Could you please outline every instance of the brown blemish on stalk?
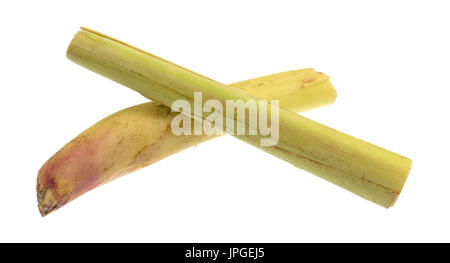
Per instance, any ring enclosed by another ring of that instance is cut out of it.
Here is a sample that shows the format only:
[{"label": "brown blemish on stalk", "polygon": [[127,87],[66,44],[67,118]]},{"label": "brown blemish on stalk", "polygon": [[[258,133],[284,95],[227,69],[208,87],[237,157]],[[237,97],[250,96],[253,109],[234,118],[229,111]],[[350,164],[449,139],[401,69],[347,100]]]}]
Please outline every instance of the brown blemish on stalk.
[{"label": "brown blemish on stalk", "polygon": [[108,166],[103,169],[103,172],[107,172],[108,171],[113,167],[115,163],[114,162],[112,163]]},{"label": "brown blemish on stalk", "polygon": [[160,104],[159,104],[157,108],[157,111],[158,115],[165,117],[166,116],[170,114],[171,113],[171,109],[168,107],[164,105]]},{"label": "brown blemish on stalk", "polygon": [[141,149],[137,151],[133,158],[136,159],[137,159],[138,156],[142,153],[149,147],[152,145],[145,145],[145,146],[141,148]]},{"label": "brown blemish on stalk", "polygon": [[305,78],[304,80],[303,78],[303,83],[310,83],[315,82],[315,78]]}]

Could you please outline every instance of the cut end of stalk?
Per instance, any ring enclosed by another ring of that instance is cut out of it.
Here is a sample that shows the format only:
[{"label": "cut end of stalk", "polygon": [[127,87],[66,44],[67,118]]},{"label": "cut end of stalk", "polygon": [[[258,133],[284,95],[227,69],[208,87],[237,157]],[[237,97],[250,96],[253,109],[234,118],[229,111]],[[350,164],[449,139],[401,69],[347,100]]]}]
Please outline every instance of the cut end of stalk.
[{"label": "cut end of stalk", "polygon": [[57,208],[57,201],[54,197],[53,192],[51,189],[47,188],[41,188],[38,182],[37,189],[37,193],[38,205],[39,211],[42,217],[46,216]]},{"label": "cut end of stalk", "polygon": [[401,186],[397,193],[393,196],[392,201],[384,208],[388,208],[392,207],[395,204],[403,189],[409,175],[412,167],[412,160],[408,158],[404,157],[410,162],[405,170],[405,175]]},{"label": "cut end of stalk", "polygon": [[315,108],[331,104],[336,100],[337,94],[327,75],[310,68],[288,71],[271,75],[231,84],[231,86],[262,99],[273,100],[278,100],[280,107],[299,113]]}]

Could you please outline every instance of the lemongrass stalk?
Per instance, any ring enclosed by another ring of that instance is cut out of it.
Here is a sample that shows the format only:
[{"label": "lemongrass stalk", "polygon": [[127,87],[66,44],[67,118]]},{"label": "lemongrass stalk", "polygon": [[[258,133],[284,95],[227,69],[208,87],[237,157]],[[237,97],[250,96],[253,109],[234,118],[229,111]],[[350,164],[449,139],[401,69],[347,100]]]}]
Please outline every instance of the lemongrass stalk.
[{"label": "lemongrass stalk", "polygon": [[[68,143],[48,160],[41,168],[38,173],[37,184],[38,205],[41,215],[44,216],[68,203],[87,192],[110,181],[158,161],[185,149],[216,137],[204,135],[194,136],[185,135],[176,136],[170,131],[171,122],[178,113],[172,112],[170,108],[155,102],[149,102],[127,108],[112,114],[88,128]],[[280,105],[291,110],[307,109],[324,105],[333,102],[337,94],[326,76],[311,69],[303,69],[280,73],[230,84],[232,86],[261,98],[266,98],[268,89],[271,97],[276,99],[287,94],[298,99],[297,101],[282,101]],[[304,96],[310,99],[305,101]]]},{"label": "lemongrass stalk", "polygon": [[[277,145],[269,147],[260,146],[262,135],[250,136],[246,135],[237,137],[256,147],[338,185],[364,198],[387,208],[393,205],[401,191],[411,167],[411,160],[402,156],[378,147],[298,115],[288,110],[269,104],[269,110],[275,106],[279,114],[279,140]],[[227,100],[241,100],[245,101],[254,100],[253,96],[205,77],[172,63],[97,32],[87,29],[82,29],[72,40],[67,53],[69,59],[89,69],[135,90],[144,96],[170,107],[175,100],[184,99],[193,104],[194,92],[202,92],[204,100],[213,99],[218,100],[224,105]],[[230,117],[227,113],[223,112],[225,119]],[[196,114],[196,118],[204,118]]]}]

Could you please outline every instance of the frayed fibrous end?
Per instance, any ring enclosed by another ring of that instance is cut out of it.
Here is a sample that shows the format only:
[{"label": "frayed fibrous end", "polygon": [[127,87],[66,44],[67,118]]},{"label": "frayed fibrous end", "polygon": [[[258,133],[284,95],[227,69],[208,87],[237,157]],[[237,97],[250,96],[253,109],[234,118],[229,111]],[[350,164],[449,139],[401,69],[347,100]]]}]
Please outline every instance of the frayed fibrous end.
[{"label": "frayed fibrous end", "polygon": [[57,208],[57,204],[58,202],[55,198],[51,189],[45,188],[41,188],[38,181],[37,186],[37,194],[38,206],[41,216],[45,216]]}]

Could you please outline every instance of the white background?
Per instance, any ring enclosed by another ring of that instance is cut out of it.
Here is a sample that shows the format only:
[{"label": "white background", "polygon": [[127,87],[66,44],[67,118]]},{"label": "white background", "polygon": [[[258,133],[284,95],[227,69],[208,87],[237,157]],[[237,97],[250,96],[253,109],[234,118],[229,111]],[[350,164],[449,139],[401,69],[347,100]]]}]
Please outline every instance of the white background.
[{"label": "white background", "polygon": [[[160,242],[287,242],[450,241],[450,223],[449,124],[448,119],[450,91],[449,77],[450,63],[450,7],[447,1],[275,1],[268,3],[260,1],[4,1],[0,5],[1,134],[0,217],[0,241],[137,241]],[[46,160],[69,140],[100,119],[120,109],[147,101],[139,94],[78,66],[65,58],[66,47],[80,26],[89,27],[129,43],[224,83],[228,83],[287,70],[312,67],[329,75],[338,93],[336,104],[308,112],[304,115],[332,127],[411,158],[414,166],[396,206],[387,210],[228,136],[211,141],[180,153],[92,191],[44,218],[38,213],[35,190],[37,171]]]}]

